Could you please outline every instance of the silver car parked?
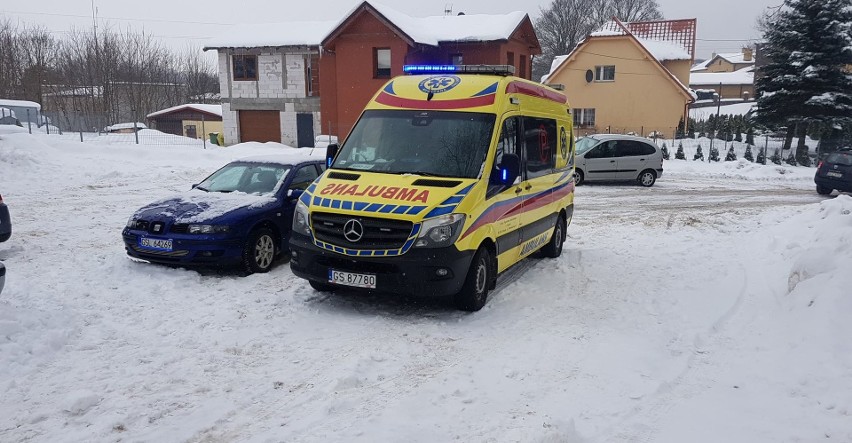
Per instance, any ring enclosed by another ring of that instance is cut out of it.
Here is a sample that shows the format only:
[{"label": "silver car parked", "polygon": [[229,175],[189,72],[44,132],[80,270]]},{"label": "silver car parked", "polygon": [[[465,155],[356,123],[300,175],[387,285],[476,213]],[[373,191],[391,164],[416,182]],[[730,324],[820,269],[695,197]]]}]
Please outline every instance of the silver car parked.
[{"label": "silver car parked", "polygon": [[575,184],[579,185],[587,181],[637,181],[642,186],[651,187],[663,172],[663,158],[661,149],[654,143],[646,139],[639,137],[611,134],[599,134],[580,138],[576,144],[576,157]]}]

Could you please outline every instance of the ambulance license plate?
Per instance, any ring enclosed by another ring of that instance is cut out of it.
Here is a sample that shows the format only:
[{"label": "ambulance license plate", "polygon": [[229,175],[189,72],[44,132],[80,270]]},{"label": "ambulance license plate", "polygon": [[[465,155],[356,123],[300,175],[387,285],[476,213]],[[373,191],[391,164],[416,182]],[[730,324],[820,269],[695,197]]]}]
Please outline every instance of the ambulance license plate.
[{"label": "ambulance license plate", "polygon": [[361,274],[329,269],[328,274],[328,281],[335,284],[355,287],[375,289],[376,287],[376,275],[368,274]]},{"label": "ambulance license plate", "polygon": [[827,176],[837,178],[842,178],[843,176],[843,174],[839,172],[830,171],[826,173]]},{"label": "ambulance license plate", "polygon": [[157,250],[164,251],[173,251],[173,240],[169,239],[159,239],[143,237],[139,239],[139,246],[144,248]]}]

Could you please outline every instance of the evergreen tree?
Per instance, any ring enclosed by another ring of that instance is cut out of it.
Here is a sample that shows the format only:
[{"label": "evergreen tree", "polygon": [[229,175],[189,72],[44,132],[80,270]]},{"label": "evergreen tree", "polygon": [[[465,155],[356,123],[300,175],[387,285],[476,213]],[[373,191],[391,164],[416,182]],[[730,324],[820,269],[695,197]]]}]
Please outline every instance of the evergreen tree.
[{"label": "evergreen tree", "polygon": [[821,122],[831,127],[849,128],[852,124],[852,79],[844,71],[845,66],[852,65],[852,33],[849,28],[852,23],[852,0],[786,0],[781,10],[766,23],[763,50],[767,64],[761,68],[761,75],[756,78],[758,122],[770,128],[776,129],[786,126],[788,134],[782,149],[790,149],[793,134],[799,123]]},{"label": "evergreen tree", "polygon": [[797,166],[798,164],[794,153],[791,149],[791,151],[789,155],[786,160],[786,163],[792,166]]},{"label": "evergreen tree", "polygon": [[747,129],[746,138],[745,142],[749,145],[754,145],[754,132],[753,128],[750,124]]},{"label": "evergreen tree", "polygon": [[704,161],[704,155],[702,149],[703,148],[699,145],[698,144],[696,152],[693,159],[695,161],[699,160]]},{"label": "evergreen tree", "polygon": [[670,155],[669,151],[665,142],[664,142],[661,149],[663,158],[664,160],[668,160],[670,159]]},{"label": "evergreen tree", "polygon": [[748,144],[750,145],[747,145],[746,150],[744,154],[744,158],[750,162],[754,162],[756,160],[755,159],[752,152],[752,145]]},{"label": "evergreen tree", "polygon": [[771,162],[775,164],[780,165],[782,164],[782,159],[781,152],[780,148],[776,148],[776,149],[770,160],[771,160]]},{"label": "evergreen tree", "polygon": [[756,159],[756,163],[764,164],[765,166],[766,162],[766,150],[765,148],[761,148],[758,153],[758,155]]},{"label": "evergreen tree", "polygon": [[697,123],[692,117],[688,118],[688,130],[687,134],[688,138],[693,139],[695,139],[696,135],[696,127]]},{"label": "evergreen tree", "polygon": [[743,141],[742,132],[742,127],[738,122],[734,130],[735,137],[734,135],[734,140],[738,142],[742,142]]},{"label": "evergreen tree", "polygon": [[735,152],[734,153],[734,149],[733,144],[729,149],[726,156],[725,161],[735,161],[737,160],[737,156]]},{"label": "evergreen tree", "polygon": [[806,144],[803,148],[797,149],[796,154],[796,159],[797,163],[803,166],[808,167],[812,166],[812,162],[809,155],[809,148]]},{"label": "evergreen tree", "polygon": [[681,141],[678,146],[678,148],[675,155],[675,159],[682,160],[686,160],[686,159],[682,143]]},{"label": "evergreen tree", "polygon": [[681,139],[685,138],[685,123],[683,119],[683,117],[680,118],[676,131],[676,137],[677,139]]},{"label": "evergreen tree", "polygon": [[715,146],[710,148],[709,155],[709,161],[713,161],[716,162],[720,161],[719,151],[717,147],[716,148]]}]

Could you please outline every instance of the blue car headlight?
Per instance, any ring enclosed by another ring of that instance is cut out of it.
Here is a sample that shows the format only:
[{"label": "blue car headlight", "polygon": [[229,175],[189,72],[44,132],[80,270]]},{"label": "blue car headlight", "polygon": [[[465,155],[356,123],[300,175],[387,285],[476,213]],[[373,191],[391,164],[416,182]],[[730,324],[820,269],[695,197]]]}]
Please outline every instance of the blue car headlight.
[{"label": "blue car headlight", "polygon": [[134,216],[131,216],[128,220],[126,226],[128,228],[135,228],[136,226],[137,219],[134,218]]},{"label": "blue car headlight", "polygon": [[459,236],[466,218],[464,214],[453,213],[433,218],[424,221],[417,239],[415,243],[415,247],[437,248],[449,246],[453,244]]},{"label": "blue car headlight", "polygon": [[227,225],[196,224],[190,224],[188,227],[188,232],[191,234],[207,234],[224,233],[229,231],[230,227]]}]

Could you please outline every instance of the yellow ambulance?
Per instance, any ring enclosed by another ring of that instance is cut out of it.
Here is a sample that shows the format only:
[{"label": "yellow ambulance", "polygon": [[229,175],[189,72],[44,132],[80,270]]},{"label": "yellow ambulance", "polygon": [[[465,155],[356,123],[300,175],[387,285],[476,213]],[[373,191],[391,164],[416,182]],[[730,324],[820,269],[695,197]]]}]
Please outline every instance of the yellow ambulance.
[{"label": "yellow ambulance", "polygon": [[374,95],[343,144],[328,146],[327,170],[297,198],[290,242],[292,271],[318,291],[352,288],[420,296],[453,296],[458,309],[473,311],[482,309],[499,273],[532,254],[556,258],[561,252],[573,211],[574,181],[574,146],[571,115],[566,96],[557,90],[514,76],[512,66],[417,66],[405,66],[407,75],[392,79]]}]

